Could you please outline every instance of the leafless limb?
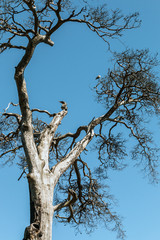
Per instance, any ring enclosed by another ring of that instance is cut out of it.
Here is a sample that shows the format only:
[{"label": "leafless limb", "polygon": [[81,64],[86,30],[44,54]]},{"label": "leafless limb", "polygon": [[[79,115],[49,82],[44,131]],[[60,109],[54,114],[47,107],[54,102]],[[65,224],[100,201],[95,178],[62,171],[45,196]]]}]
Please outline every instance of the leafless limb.
[{"label": "leafless limb", "polygon": [[19,114],[13,113],[3,113],[3,117],[4,116],[8,117],[6,118],[11,117],[15,117],[19,125],[21,121],[21,116]]},{"label": "leafless limb", "polygon": [[14,106],[18,106],[20,104],[15,104],[11,102],[10,102],[4,112],[5,114],[8,109],[9,109],[10,105]]},{"label": "leafless limb", "polygon": [[9,153],[17,153],[15,152],[23,147],[22,145],[20,146],[13,148],[15,149],[10,149],[4,152],[0,155],[0,158]]},{"label": "leafless limb", "polygon": [[28,167],[24,167],[24,169],[19,178],[18,177],[18,181],[21,179],[24,173],[26,174],[26,173],[25,169]]},{"label": "leafless limb", "polygon": [[[68,189],[68,200],[53,207],[55,212],[57,210],[58,210],[62,208],[67,207],[75,203],[78,197],[77,196],[77,195],[73,189]],[[72,199],[69,198],[72,196]]]},{"label": "leafless limb", "polygon": [[[44,34],[40,42],[44,42],[50,45],[53,45],[53,43],[50,39],[51,35],[62,25],[67,22],[74,22],[86,24],[90,30],[94,31],[100,37],[109,44],[108,38],[111,38],[115,36],[120,36],[124,30],[138,27],[140,25],[140,21],[138,19],[138,13],[133,14],[125,17],[121,14],[119,10],[112,11],[112,15],[110,15],[105,5],[95,8],[91,7],[86,3],[84,1],[84,6],[76,10],[76,5],[74,9],[73,9],[59,1],[55,3],[46,0],[43,4],[35,3],[34,1],[30,1],[24,0],[17,3],[13,3],[13,1],[9,0],[7,4],[6,4],[5,0],[3,0],[1,6],[2,10],[0,14],[0,28],[2,35],[6,33],[8,36],[7,41],[0,44],[1,53],[8,48],[15,48],[25,50],[28,48],[24,45],[18,45],[13,42],[18,38],[26,37],[29,42],[39,34]],[[18,16],[23,16],[23,14],[28,15],[28,21],[24,24],[19,20]],[[63,13],[67,9],[70,13],[63,18]]]},{"label": "leafless limb", "polygon": [[30,111],[35,112],[36,111],[42,113],[46,113],[46,114],[50,116],[48,117],[54,117],[55,115],[55,113],[52,114],[50,113],[46,110],[41,110],[36,108],[35,108]]}]

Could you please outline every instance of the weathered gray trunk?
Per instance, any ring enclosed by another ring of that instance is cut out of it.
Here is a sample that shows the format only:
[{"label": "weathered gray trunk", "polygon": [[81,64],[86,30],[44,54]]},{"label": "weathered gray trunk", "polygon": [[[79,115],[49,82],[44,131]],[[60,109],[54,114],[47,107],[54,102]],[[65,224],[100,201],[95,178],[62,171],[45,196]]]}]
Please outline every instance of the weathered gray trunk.
[{"label": "weathered gray trunk", "polygon": [[[55,211],[61,207],[69,206],[72,200],[68,201],[65,203],[60,203],[56,206],[53,206],[53,197],[54,187],[63,173],[74,163],[81,153],[86,147],[93,137],[94,135],[93,127],[89,125],[87,128],[85,126],[86,136],[81,139],[65,157],[54,166],[50,170],[49,165],[49,153],[51,144],[55,135],[55,133],[62,120],[67,114],[67,106],[61,106],[62,111],[59,112],[53,115],[50,124],[45,127],[41,132],[39,136],[39,142],[37,146],[34,137],[34,132],[32,122],[32,110],[30,109],[28,96],[25,79],[24,78],[24,71],[31,59],[34,52],[35,48],[40,42],[44,42],[45,40],[44,36],[37,35],[30,41],[26,49],[25,53],[23,57],[16,68],[15,75],[15,79],[17,87],[19,99],[19,103],[21,111],[22,117],[20,122],[20,126],[22,142],[29,171],[28,178],[30,197],[30,225],[25,229],[24,238],[23,240],[52,240],[52,231],[53,209]],[[93,125],[97,125],[96,121]],[[73,138],[75,134],[71,134]]]},{"label": "weathered gray trunk", "polygon": [[[54,185],[52,177],[48,165],[48,156],[49,142],[45,139],[49,136],[46,128],[46,135],[44,132],[44,141],[42,138],[42,144],[43,146],[41,151],[38,151],[37,147],[35,143],[33,132],[32,119],[32,112],[30,109],[26,84],[24,77],[24,71],[31,59],[34,52],[36,46],[41,42],[45,41],[44,36],[38,35],[31,40],[29,42],[24,55],[16,68],[15,75],[15,79],[17,87],[19,99],[19,103],[22,115],[20,126],[22,141],[27,162],[29,171],[28,178],[30,198],[30,225],[25,230],[24,236],[24,240],[52,240],[52,234],[53,202],[53,195]],[[46,158],[45,155],[46,152]]]},{"label": "weathered gray trunk", "polygon": [[29,226],[25,229],[24,238],[23,240],[52,240],[52,231],[53,209],[53,197],[54,185],[52,181],[52,177],[50,177],[50,173],[44,173],[43,171],[42,175],[33,173],[34,174],[28,174],[28,179],[30,194],[30,226]]}]

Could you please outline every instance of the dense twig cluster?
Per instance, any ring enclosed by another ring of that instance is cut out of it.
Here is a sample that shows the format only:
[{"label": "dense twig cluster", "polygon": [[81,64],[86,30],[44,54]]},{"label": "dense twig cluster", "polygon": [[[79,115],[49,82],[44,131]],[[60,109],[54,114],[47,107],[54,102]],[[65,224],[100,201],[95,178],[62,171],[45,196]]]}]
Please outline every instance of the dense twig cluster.
[{"label": "dense twig cluster", "polygon": [[[108,38],[121,35],[125,29],[131,29],[139,26],[140,22],[138,18],[138,13],[133,14],[125,17],[121,14],[119,10],[112,11],[112,14],[107,10],[106,5],[99,7],[94,8],[88,3],[84,4],[83,8],[79,3],[76,7],[74,2],[68,1],[61,1],[63,0],[55,1],[40,1],[24,0],[22,1],[2,0],[0,4],[0,29],[2,42],[0,44],[0,51],[2,52],[9,48],[15,48],[19,49],[26,50],[26,39],[29,41],[38,35],[43,36],[42,42],[44,42],[50,45],[55,44],[50,39],[51,35],[63,24],[67,22],[73,22],[86,24],[91,30],[95,32],[104,40],[108,43]],[[19,43],[17,46],[17,39],[21,39],[21,46]],[[24,19],[28,19],[25,22]]]},{"label": "dense twig cluster", "polygon": [[[99,80],[95,88],[98,102],[102,102],[107,109],[111,106],[115,106],[115,110],[111,117],[106,120],[109,125],[108,136],[106,133],[107,125],[105,124],[101,125],[98,134],[96,135],[98,139],[96,148],[98,149],[101,162],[109,165],[109,163],[104,160],[105,153],[108,153],[108,161],[114,162],[113,166],[118,168],[117,161],[124,157],[126,153],[124,147],[125,145],[119,134],[116,133],[117,129],[123,126],[129,131],[129,136],[134,137],[137,143],[133,152],[133,157],[136,159],[145,159],[146,166],[145,169],[148,169],[150,174],[156,178],[155,166],[157,165],[157,159],[153,154],[157,152],[155,148],[151,147],[152,141],[151,133],[147,129],[146,125],[148,118],[152,114],[159,114],[160,90],[158,83],[158,79],[152,69],[158,64],[156,57],[151,57],[148,50],[134,51],[128,50],[120,54],[116,53],[114,57],[115,61],[113,69],[108,71],[108,75],[106,77]],[[105,131],[105,135],[103,132],[103,127]],[[122,163],[120,163],[120,164],[122,168]],[[114,152],[115,158],[113,155]]]},{"label": "dense twig cluster", "polygon": [[[103,188],[108,189],[108,186],[104,186],[103,184],[98,182],[97,179],[93,178],[91,169],[89,167],[86,162],[80,158],[76,160],[76,161],[69,171],[65,173],[61,180],[58,184],[56,194],[57,192],[57,196],[56,202],[58,203],[61,197],[61,193],[62,195],[68,194],[66,201],[62,201],[62,203],[55,205],[55,210],[57,210],[57,217],[59,221],[66,222],[71,222],[75,225],[76,229],[82,225],[86,227],[86,231],[92,231],[99,221],[103,220],[106,227],[110,228],[113,231],[115,227],[120,238],[124,238],[124,233],[122,230],[121,221],[115,212],[112,211],[113,197],[109,192],[105,192]],[[67,189],[69,190],[67,194]]]}]

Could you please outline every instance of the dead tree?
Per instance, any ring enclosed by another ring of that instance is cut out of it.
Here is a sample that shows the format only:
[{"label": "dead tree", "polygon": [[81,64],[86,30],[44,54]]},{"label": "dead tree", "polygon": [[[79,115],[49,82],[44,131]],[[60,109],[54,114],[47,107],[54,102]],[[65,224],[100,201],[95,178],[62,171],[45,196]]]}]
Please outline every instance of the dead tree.
[{"label": "dead tree", "polygon": [[[61,221],[73,222],[75,224],[83,224],[87,223],[90,227],[94,227],[94,220],[100,219],[104,220],[106,226],[113,223],[113,230],[117,230],[119,237],[124,238],[124,234],[118,216],[113,213],[110,207],[111,195],[102,191],[104,186],[97,181],[96,176],[104,176],[104,171],[109,167],[118,169],[122,167],[121,159],[126,155],[124,142],[118,132],[116,136],[114,131],[119,124],[128,129],[130,136],[134,137],[138,144],[137,151],[132,153],[134,158],[139,154],[145,159],[146,167],[154,177],[155,175],[156,159],[154,158],[150,135],[139,126],[143,121],[141,112],[149,113],[152,111],[157,114],[159,105],[159,88],[156,82],[156,77],[151,69],[157,64],[155,58],[150,57],[148,51],[127,51],[120,54],[115,54],[115,63],[113,69],[108,71],[107,77],[97,79],[95,89],[98,101],[105,104],[106,110],[104,115],[95,118],[89,123],[84,126],[79,126],[75,133],[69,133],[61,134],[56,132],[67,112],[67,104],[62,101],[61,111],[57,113],[51,113],[46,110],[34,109],[30,108],[24,73],[26,68],[30,62],[36,47],[41,43],[54,46],[52,38],[57,30],[65,23],[77,23],[86,24],[88,28],[109,44],[109,39],[115,36],[121,36],[124,30],[139,27],[138,13],[124,17],[119,10],[109,12],[105,6],[91,7],[87,1],[80,2],[77,6],[71,1],[59,0],[55,1],[49,0],[40,1],[28,0],[2,0],[0,4],[0,28],[1,32],[0,52],[13,48],[24,51],[24,55],[15,68],[15,79],[19,100],[20,114],[16,112],[16,107],[13,112],[9,112],[9,107],[16,104],[10,103],[1,118],[0,145],[1,153],[0,158],[5,157],[11,161],[18,155],[20,159],[19,164],[24,168],[22,174],[26,173],[29,185],[30,201],[30,225],[25,229],[24,240],[52,240],[52,220],[55,212],[55,217]],[[97,140],[96,146],[99,154],[99,165],[93,173],[86,161],[82,160],[81,153],[85,151],[87,146],[93,139]],[[34,112],[46,114],[51,118],[49,125],[41,119],[36,119],[32,116]],[[67,197],[60,202],[61,192]]]}]

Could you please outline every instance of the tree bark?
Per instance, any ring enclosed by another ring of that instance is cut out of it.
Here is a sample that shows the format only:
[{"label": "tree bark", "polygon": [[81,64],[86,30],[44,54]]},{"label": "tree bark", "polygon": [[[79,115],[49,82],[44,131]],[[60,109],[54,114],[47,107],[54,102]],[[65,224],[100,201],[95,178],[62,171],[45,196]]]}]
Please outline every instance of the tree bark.
[{"label": "tree bark", "polygon": [[29,63],[31,59],[35,49],[38,44],[45,41],[45,37],[41,35],[37,35],[30,41],[26,49],[26,51],[23,57],[16,68],[15,75],[15,79],[17,87],[20,107],[22,115],[20,126],[22,142],[28,167],[29,174],[27,175],[28,179],[30,198],[30,224],[25,230],[24,236],[23,240],[52,240],[52,229],[53,213],[55,208],[53,205],[53,200],[54,188],[56,184],[61,176],[76,160],[86,147],[93,137],[94,133],[93,128],[89,126],[86,131],[86,136],[82,138],[64,158],[54,166],[50,171],[49,164],[49,151],[51,143],[54,137],[56,131],[62,120],[67,114],[67,107],[61,106],[62,111],[54,115],[52,120],[41,133],[39,139],[39,144],[37,145],[34,138],[32,120],[32,112],[29,105],[29,101],[28,96],[24,74],[25,69]]},{"label": "tree bark", "polygon": [[23,240],[51,240],[52,238],[52,232],[53,210],[53,200],[54,184],[53,180],[52,173],[48,172],[42,170],[42,174],[33,174],[35,173],[28,174],[28,178],[30,197],[30,226],[29,226],[25,229],[24,238]]},{"label": "tree bark", "polygon": [[49,170],[49,168],[45,168],[45,161],[41,161],[39,158],[39,164],[41,164],[38,169],[42,169],[40,171],[33,170],[35,171],[28,174],[28,179],[30,194],[30,225],[25,229],[24,240],[52,240],[52,226],[54,209],[56,209],[56,206],[53,206],[53,200],[54,188],[60,177],[69,167],[77,158],[85,148],[94,136],[94,132],[92,129],[83,139],[79,141],[70,153],[60,162],[51,169],[53,170]]}]

